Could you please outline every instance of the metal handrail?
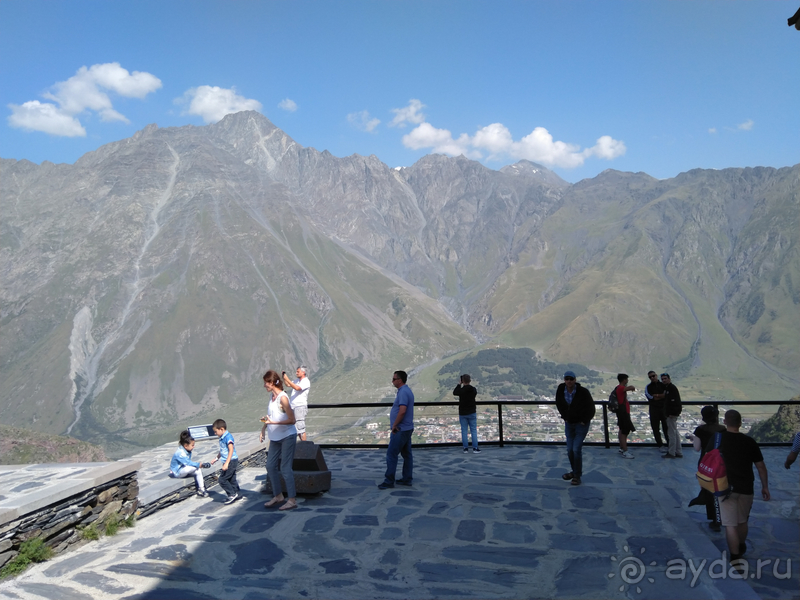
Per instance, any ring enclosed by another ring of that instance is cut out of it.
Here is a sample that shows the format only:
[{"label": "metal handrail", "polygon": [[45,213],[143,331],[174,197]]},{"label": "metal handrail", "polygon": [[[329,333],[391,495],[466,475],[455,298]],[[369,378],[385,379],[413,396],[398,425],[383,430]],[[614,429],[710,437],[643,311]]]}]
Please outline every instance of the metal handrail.
[{"label": "metal handrail", "polygon": [[[498,440],[490,441],[481,441],[481,445],[497,445],[503,448],[506,444],[519,445],[565,446],[566,441],[549,441],[505,440],[503,433],[503,406],[556,405],[556,401],[546,400],[527,400],[521,401],[495,400],[493,401],[476,401],[476,406],[496,406],[498,417]],[[682,401],[682,405],[697,406],[712,405],[719,411],[719,406],[743,406],[800,405],[800,401],[795,400],[775,401],[750,401],[728,400],[700,401]],[[385,408],[392,405],[388,399],[383,402],[363,403],[309,404],[308,409],[355,408]],[[604,442],[586,441],[583,445],[611,447],[608,418],[607,401],[594,402],[602,406],[603,418]],[[388,444],[345,444],[341,443],[329,444],[321,443],[320,447],[337,448],[385,448]],[[459,401],[415,401],[414,407],[443,406],[459,406]],[[441,442],[437,443],[416,443],[414,447],[441,447],[460,446],[461,442]],[[770,447],[791,446],[791,441],[785,442],[759,442],[759,446]],[[628,446],[651,447],[657,444],[649,442],[629,442]],[[628,402],[632,406],[648,406],[648,401],[633,400]]]}]

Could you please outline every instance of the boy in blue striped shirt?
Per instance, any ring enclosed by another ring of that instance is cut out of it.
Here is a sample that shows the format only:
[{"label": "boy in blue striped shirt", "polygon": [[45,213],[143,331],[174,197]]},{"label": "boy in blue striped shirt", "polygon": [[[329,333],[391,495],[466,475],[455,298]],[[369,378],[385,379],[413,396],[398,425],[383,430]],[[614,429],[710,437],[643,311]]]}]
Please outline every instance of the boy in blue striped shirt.
[{"label": "boy in blue striped shirt", "polygon": [[225,421],[221,419],[217,419],[212,426],[214,432],[219,438],[220,449],[216,459],[224,460],[218,479],[219,484],[227,494],[227,498],[224,503],[230,504],[236,501],[239,497],[239,487],[236,476],[236,470],[238,466],[238,456],[236,452],[234,439],[231,433],[227,431],[227,425]]}]

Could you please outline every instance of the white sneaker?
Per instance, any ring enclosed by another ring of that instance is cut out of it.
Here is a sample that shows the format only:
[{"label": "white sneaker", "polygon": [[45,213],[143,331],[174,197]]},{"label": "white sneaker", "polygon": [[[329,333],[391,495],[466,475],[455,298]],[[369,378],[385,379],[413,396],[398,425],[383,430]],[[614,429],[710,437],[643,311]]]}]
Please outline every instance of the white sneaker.
[{"label": "white sneaker", "polygon": [[625,451],[627,452],[621,452],[620,455],[622,458],[629,459],[633,459],[635,458],[630,451]]}]

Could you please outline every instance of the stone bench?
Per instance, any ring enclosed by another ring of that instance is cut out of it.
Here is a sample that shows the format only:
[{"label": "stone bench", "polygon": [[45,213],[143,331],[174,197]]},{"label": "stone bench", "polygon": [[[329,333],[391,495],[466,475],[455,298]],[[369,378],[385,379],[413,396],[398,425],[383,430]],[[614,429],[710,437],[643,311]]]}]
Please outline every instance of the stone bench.
[{"label": "stone bench", "polygon": [[[314,494],[327,491],[331,488],[331,473],[326,464],[320,447],[315,443],[308,441],[299,441],[296,446],[292,467],[294,475],[296,492],[302,494]],[[267,493],[272,493],[272,486],[268,476],[262,492]],[[281,485],[283,494],[287,492],[285,481],[281,474]]]},{"label": "stone bench", "polygon": [[[139,474],[139,509],[137,516],[142,518],[167,506],[194,496],[196,492],[194,477],[182,478],[173,478],[169,476],[169,467],[171,456],[177,448],[177,443],[164,445],[133,457],[141,461],[143,466]],[[261,467],[265,466],[267,444],[258,441],[259,432],[246,432],[239,434],[234,433],[237,454],[239,459],[238,471],[244,468]],[[219,449],[217,438],[198,439],[192,457],[197,462],[211,462],[216,456]],[[203,470],[206,490],[217,485],[219,472],[223,463],[219,461],[208,469]]]}]

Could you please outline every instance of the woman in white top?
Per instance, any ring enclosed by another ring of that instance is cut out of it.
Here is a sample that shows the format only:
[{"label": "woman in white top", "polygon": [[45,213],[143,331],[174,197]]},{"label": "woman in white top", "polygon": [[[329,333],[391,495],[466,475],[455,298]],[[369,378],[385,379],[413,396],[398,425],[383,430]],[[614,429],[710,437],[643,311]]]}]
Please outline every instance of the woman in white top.
[{"label": "woman in white top", "polygon": [[281,479],[282,474],[286,485],[287,495],[286,501],[278,510],[289,510],[297,507],[295,485],[292,467],[296,443],[295,416],[290,404],[288,396],[283,390],[283,385],[279,374],[273,370],[268,370],[263,377],[265,388],[273,394],[269,403],[267,415],[260,420],[264,423],[259,440],[263,442],[265,438],[265,432],[268,432],[269,444],[267,465],[266,465],[274,497],[263,506],[270,508],[279,504],[285,500],[282,490]]}]

